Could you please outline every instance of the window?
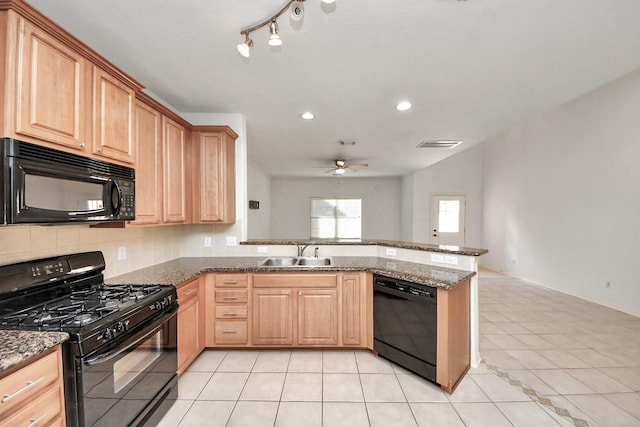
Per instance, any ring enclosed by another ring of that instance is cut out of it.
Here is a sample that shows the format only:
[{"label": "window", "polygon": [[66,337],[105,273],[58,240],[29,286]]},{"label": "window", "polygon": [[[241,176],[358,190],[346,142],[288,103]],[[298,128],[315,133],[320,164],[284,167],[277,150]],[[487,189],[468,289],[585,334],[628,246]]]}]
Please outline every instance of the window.
[{"label": "window", "polygon": [[310,207],[311,239],[361,239],[361,199],[357,198],[311,198]]}]

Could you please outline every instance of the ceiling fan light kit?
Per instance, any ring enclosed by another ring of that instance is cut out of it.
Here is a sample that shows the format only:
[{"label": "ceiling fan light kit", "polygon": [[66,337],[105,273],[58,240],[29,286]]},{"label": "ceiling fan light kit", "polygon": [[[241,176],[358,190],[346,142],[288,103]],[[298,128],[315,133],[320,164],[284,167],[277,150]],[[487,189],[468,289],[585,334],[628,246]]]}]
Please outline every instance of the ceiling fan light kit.
[{"label": "ceiling fan light kit", "polygon": [[[362,167],[368,167],[368,164],[349,164],[346,160],[342,159],[336,159],[332,168],[324,172],[325,174],[329,173],[333,173],[335,175],[344,175],[347,171],[352,172],[358,172],[355,168]],[[323,168],[322,166],[318,168]]]},{"label": "ceiling fan light kit", "polygon": [[[240,34],[245,36],[245,40],[236,46],[238,51],[243,57],[249,57],[253,43],[249,36],[250,33],[263,27],[268,26],[270,35],[269,37],[268,44],[272,46],[281,46],[283,42],[280,36],[277,22],[277,18],[281,16],[286,10],[290,9],[290,15],[292,20],[297,21],[301,20],[304,15],[304,7],[303,2],[307,0],[289,0],[283,7],[274,14],[265,20],[253,26],[240,31]],[[336,0],[322,0],[323,3],[330,4],[334,3]]]}]

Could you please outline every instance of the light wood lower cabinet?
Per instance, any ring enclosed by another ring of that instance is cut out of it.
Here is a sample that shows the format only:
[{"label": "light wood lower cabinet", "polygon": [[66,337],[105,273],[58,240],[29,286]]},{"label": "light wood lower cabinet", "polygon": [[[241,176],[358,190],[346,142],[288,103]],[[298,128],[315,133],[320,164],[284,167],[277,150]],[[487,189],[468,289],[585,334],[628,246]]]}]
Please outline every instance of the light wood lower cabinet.
[{"label": "light wood lower cabinet", "polygon": [[207,300],[206,321],[206,343],[207,347],[222,346],[247,346],[249,342],[249,308],[250,304],[249,293],[249,275],[244,273],[211,273],[206,275],[206,296]]},{"label": "light wood lower cabinet", "polygon": [[449,393],[453,391],[470,367],[470,281],[463,283],[450,290],[438,288],[437,293],[438,302],[437,309],[437,359],[436,382],[441,385],[441,388]]},{"label": "light wood lower cabinet", "polygon": [[252,345],[292,345],[294,333],[294,295],[292,289],[254,289],[253,294],[253,326]]},{"label": "light wood lower cabinet", "polygon": [[295,273],[284,272],[280,273],[211,273],[206,275],[206,347],[279,347],[338,347],[373,348],[372,292],[372,274],[361,272],[345,273],[335,272]]},{"label": "light wood lower cabinet", "polygon": [[337,274],[285,274],[253,274],[253,324],[252,345],[334,346],[338,344],[338,307]]},{"label": "light wood lower cabinet", "polygon": [[337,290],[329,289],[316,290],[314,289],[302,289],[297,291],[297,319],[298,323],[297,332],[297,345],[319,345],[334,346],[338,344],[338,297]]},{"label": "light wood lower cabinet", "polygon": [[34,425],[65,426],[65,413],[63,383],[61,353],[59,344],[53,351],[24,367],[0,378],[0,394],[3,398],[0,404],[0,425],[8,427]]},{"label": "light wood lower cabinet", "polygon": [[201,281],[199,278],[179,286],[177,290],[179,307],[178,314],[178,374],[182,374],[186,369],[197,357],[205,347],[204,326],[204,299],[201,295]]}]

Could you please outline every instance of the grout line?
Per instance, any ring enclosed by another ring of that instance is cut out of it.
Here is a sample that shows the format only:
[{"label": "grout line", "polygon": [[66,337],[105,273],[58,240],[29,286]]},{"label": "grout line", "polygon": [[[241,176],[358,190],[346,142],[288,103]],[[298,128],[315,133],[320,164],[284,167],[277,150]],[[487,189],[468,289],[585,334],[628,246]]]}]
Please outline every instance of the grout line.
[{"label": "grout line", "polygon": [[512,379],[507,372],[500,371],[496,366],[489,364],[484,359],[481,363],[493,373],[506,382],[515,387],[520,389],[522,392],[536,401],[540,404],[548,408],[553,412],[571,422],[577,427],[590,427],[587,421],[579,418],[573,417],[568,410],[557,405],[548,398],[539,393],[534,389],[522,383],[520,380]]}]

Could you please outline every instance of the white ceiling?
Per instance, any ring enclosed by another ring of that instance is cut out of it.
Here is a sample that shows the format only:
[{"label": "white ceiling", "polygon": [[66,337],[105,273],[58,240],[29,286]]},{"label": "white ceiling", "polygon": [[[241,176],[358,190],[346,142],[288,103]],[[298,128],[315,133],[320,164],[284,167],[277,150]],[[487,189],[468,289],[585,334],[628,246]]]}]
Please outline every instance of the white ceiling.
[{"label": "white ceiling", "polygon": [[[265,27],[251,34],[254,44],[250,59],[239,56],[235,45],[244,40],[239,31],[269,17],[287,2],[282,0],[32,0],[28,1],[178,110],[184,112],[242,113],[247,119],[249,161],[266,174],[284,176],[323,176],[323,170],[312,166],[330,165],[335,158],[370,164],[355,176],[401,175],[425,167],[634,70],[640,68],[640,0],[338,0],[331,6],[316,0],[305,0],[305,18],[297,23],[284,14],[278,21],[283,45],[277,48],[267,46],[268,32]],[[461,139],[465,143],[454,149],[416,149],[421,141],[434,139]],[[405,113],[394,110],[396,102],[407,98],[414,107]],[[300,113],[309,110],[317,116],[312,122],[300,119]],[[357,140],[355,147],[341,147],[337,142],[342,139]]]}]

